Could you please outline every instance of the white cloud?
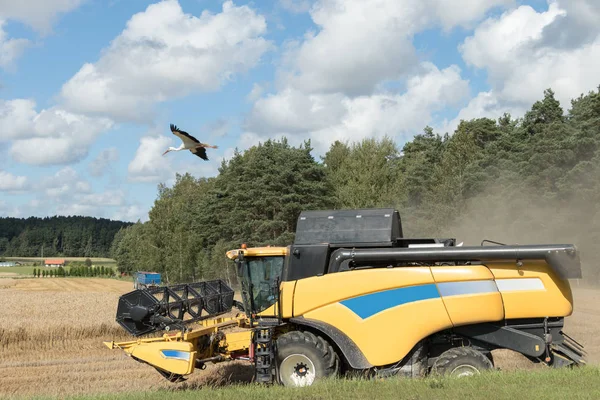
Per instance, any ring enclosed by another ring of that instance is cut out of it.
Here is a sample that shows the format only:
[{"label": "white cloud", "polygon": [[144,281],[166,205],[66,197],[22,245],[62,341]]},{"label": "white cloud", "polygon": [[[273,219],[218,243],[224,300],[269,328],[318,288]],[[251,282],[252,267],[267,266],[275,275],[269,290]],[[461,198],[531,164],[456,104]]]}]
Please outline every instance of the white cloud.
[{"label": "white cloud", "polygon": [[550,1],[547,11],[539,12],[528,6],[522,6],[486,21],[477,28],[472,36],[466,39],[460,49],[466,62],[475,67],[487,70],[492,93],[499,108],[515,108],[526,109],[543,96],[543,90],[550,87],[556,92],[556,96],[566,110],[569,106],[572,98],[593,89],[600,70],[600,27],[597,22],[592,24],[591,20],[597,21],[600,16],[600,5],[585,0],[576,2]]},{"label": "white cloud", "polygon": [[311,7],[313,3],[313,0],[279,0],[278,2],[280,6],[289,11],[293,13],[303,13],[308,11]]},{"label": "white cloud", "polygon": [[61,200],[70,199],[74,196],[91,192],[91,187],[90,183],[80,177],[79,173],[73,167],[66,167],[61,169],[51,176],[47,176],[40,180],[37,189],[42,190],[47,197],[53,198],[57,198]]},{"label": "white cloud", "polygon": [[302,43],[291,48],[284,58],[285,70],[280,71],[280,87],[291,86],[306,93],[325,92],[332,93],[341,92],[353,96],[369,94],[383,81],[396,80],[413,75],[419,61],[412,43],[413,35],[429,27],[441,25],[447,29],[460,24],[465,24],[481,18],[488,9],[498,5],[510,4],[513,0],[471,0],[459,6],[449,0],[320,0],[311,8],[310,15],[319,29],[318,33],[307,32]]},{"label": "white cloud", "polygon": [[146,10],[132,16],[123,32],[113,40],[97,63],[86,63],[62,88],[61,97],[69,108],[80,112],[105,114],[117,119],[140,121],[148,117],[153,105],[166,100],[183,97],[191,93],[217,90],[237,74],[247,71],[256,65],[262,56],[272,45],[261,36],[267,31],[265,19],[246,6],[237,7],[230,1],[224,2],[221,14],[213,14],[205,10],[200,17],[185,14],[176,0],[167,0],[148,6]]},{"label": "white cloud", "polygon": [[0,0],[0,17],[17,20],[25,23],[40,31],[46,33],[50,31],[51,27],[56,21],[58,15],[69,12],[77,8],[85,0]]},{"label": "white cloud", "polygon": [[108,190],[101,193],[91,193],[83,195],[77,197],[78,204],[83,205],[102,207],[112,207],[123,206],[126,202],[125,193],[121,190]]},{"label": "white cloud", "polygon": [[495,120],[505,113],[509,113],[513,117],[524,114],[526,110],[523,106],[506,103],[500,103],[497,95],[492,91],[487,92],[481,92],[469,101],[468,105],[459,111],[458,115],[450,121],[444,121],[440,126],[436,126],[435,130],[439,132],[444,132],[453,133],[458,126],[461,120],[468,120],[487,117]]},{"label": "white cloud", "polygon": [[506,7],[514,4],[515,0],[491,0],[487,1],[477,0],[462,0],[459,5],[455,0],[429,0],[429,9],[434,13],[441,23],[444,29],[448,30],[455,26],[461,26],[470,27],[473,22],[477,22],[488,10],[497,7]]},{"label": "white cloud", "polygon": [[14,20],[22,22],[32,27],[43,34],[49,34],[59,14],[70,12],[79,6],[84,0],[0,0],[0,68],[8,70],[14,68],[16,60],[22,55],[26,48],[32,45],[30,40],[22,38],[9,38],[3,27],[6,20]]},{"label": "white cloud", "polygon": [[162,136],[158,137],[148,136],[140,138],[140,144],[133,159],[130,163],[128,167],[129,176],[130,180],[140,182],[159,182],[168,179],[172,174],[172,169],[170,160],[167,156],[178,153],[169,153],[165,156],[161,156],[170,144],[170,138]]},{"label": "white cloud", "polygon": [[148,210],[142,209],[139,205],[135,204],[120,207],[112,214],[111,219],[129,222],[136,222],[139,220],[143,222],[148,221]]},{"label": "white cloud", "polygon": [[3,29],[4,21],[0,18],[0,67],[6,69],[12,68],[15,62],[22,54],[27,47],[31,44],[29,40],[23,39],[8,38],[7,33]]},{"label": "white cloud", "polygon": [[13,159],[18,162],[34,165],[56,165],[73,163],[87,156],[89,147],[99,134],[111,128],[113,124],[110,120],[103,118],[93,118],[71,113],[56,107],[42,110],[38,113],[35,109],[35,102],[27,99],[16,99],[18,100],[4,101],[0,100],[0,141],[12,141],[10,152]]},{"label": "white cloud", "polygon": [[499,19],[491,18],[482,23],[475,31],[473,36],[467,37],[459,48],[463,55],[464,60],[469,64],[479,68],[487,68],[492,75],[492,79],[501,79],[523,61],[518,55],[522,56],[531,49],[531,44],[541,39],[544,28],[561,15],[565,15],[565,11],[553,3],[547,12],[539,13],[529,6],[523,6],[502,15]]},{"label": "white cloud", "polygon": [[27,177],[23,176],[17,176],[5,171],[0,171],[0,191],[11,192],[20,192],[26,190],[28,187],[28,181]]},{"label": "white cloud", "polygon": [[257,83],[254,83],[252,89],[248,95],[246,96],[246,100],[250,102],[253,102],[257,100],[261,97],[264,92],[265,88],[261,85]]},{"label": "white cloud", "polygon": [[35,132],[31,131],[33,122],[37,116],[35,109],[36,105],[33,100],[25,99],[6,100],[0,100],[0,142],[18,138],[29,137],[36,136]]},{"label": "white cloud", "polygon": [[403,94],[383,92],[377,94],[352,98],[338,94],[332,95],[305,95],[291,88],[258,101],[251,113],[246,125],[247,132],[240,138],[240,142],[247,146],[269,137],[277,137],[283,134],[297,136],[296,141],[309,136],[316,150],[322,153],[334,140],[359,140],[366,137],[382,137],[386,135],[400,139],[406,139],[422,129],[432,119],[432,113],[447,106],[456,104],[468,95],[468,82],[461,78],[459,67],[453,66],[440,70],[432,63],[423,63],[420,67],[421,73],[410,78],[406,83],[406,90]]},{"label": "white cloud", "polygon": [[113,147],[102,150],[94,160],[90,162],[89,166],[89,170],[91,175],[97,177],[103,176],[107,169],[111,169],[110,168],[112,164],[118,161],[119,157],[119,153],[116,147]]},{"label": "white cloud", "polygon": [[253,107],[246,124],[246,129],[251,131],[270,134],[279,132],[292,133],[302,133],[322,129],[335,124],[341,120],[347,112],[347,107],[343,104],[346,97],[341,94],[321,94],[307,95],[297,89],[289,87],[281,91],[258,100]]}]

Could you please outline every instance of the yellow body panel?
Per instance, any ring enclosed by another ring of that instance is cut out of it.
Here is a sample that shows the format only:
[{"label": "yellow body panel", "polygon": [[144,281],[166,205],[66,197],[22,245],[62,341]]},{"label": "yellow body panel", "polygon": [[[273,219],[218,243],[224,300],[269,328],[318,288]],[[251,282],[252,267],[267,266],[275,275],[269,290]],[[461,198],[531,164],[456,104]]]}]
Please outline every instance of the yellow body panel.
[{"label": "yellow body panel", "polygon": [[227,352],[236,352],[246,350],[250,348],[251,340],[251,330],[248,329],[244,331],[232,332],[226,333],[225,338],[220,342],[221,347],[227,348]]},{"label": "yellow body panel", "polygon": [[125,352],[136,358],[146,362],[160,369],[174,373],[184,375],[191,374],[194,368],[196,352],[192,343],[183,341],[166,341],[161,342],[155,342],[141,343],[135,346],[125,349]]},{"label": "yellow body panel", "polygon": [[342,272],[298,280],[295,289],[293,312],[294,316],[303,315],[312,310],[358,295],[406,286],[433,283],[433,278],[429,267],[406,267],[408,268],[380,269],[373,269]]},{"label": "yellow body panel", "polygon": [[293,316],[294,294],[296,283],[298,281],[285,281],[280,283],[280,298],[279,303],[274,304],[261,312],[256,314],[257,317],[277,317],[279,312],[279,308],[281,306],[282,318],[290,318]]},{"label": "yellow body panel", "polygon": [[504,317],[504,309],[500,293],[485,293],[487,294],[469,295],[464,295],[444,297],[444,303],[452,322],[453,326],[465,325],[486,322],[501,321]]},{"label": "yellow body panel", "polygon": [[237,249],[231,250],[225,253],[228,258],[233,260],[237,258],[239,254],[243,254],[245,257],[249,257],[280,256],[286,256],[288,253],[288,247],[256,247],[255,248]]},{"label": "yellow body panel", "polygon": [[[374,365],[390,364],[403,358],[418,341],[434,333],[456,326],[486,322],[496,322],[508,318],[542,317],[549,316],[569,316],[572,310],[572,298],[568,283],[556,276],[548,265],[541,263],[525,263],[519,271],[514,263],[492,264],[490,269],[485,265],[448,266],[436,267],[405,267],[357,270],[297,280],[294,295],[293,315],[321,321],[334,326],[346,334],[361,350],[368,361]],[[514,282],[519,277],[528,280]],[[536,284],[531,278],[540,279]]]},{"label": "yellow body panel", "polygon": [[[484,266],[443,266],[439,267],[430,267],[451,320],[454,326],[502,320],[504,316],[504,307],[501,295],[493,281],[494,277],[490,270]],[[467,290],[468,294],[461,294],[460,289]],[[459,288],[453,290],[453,286]]]},{"label": "yellow body panel", "polygon": [[545,262],[529,261],[519,267],[514,263],[491,263],[487,264],[494,276],[503,298],[506,319],[519,318],[550,317],[566,317],[571,315],[573,310],[573,297],[568,281],[561,279]]},{"label": "yellow body panel", "polygon": [[446,266],[432,267],[430,268],[436,282],[451,282],[464,281],[487,280],[493,280],[494,276],[486,266],[476,266],[478,265],[470,266],[467,265],[463,266]]},{"label": "yellow body panel", "polygon": [[[322,321],[336,327],[346,334],[361,350],[369,362],[375,365],[383,365],[398,361],[421,339],[435,332],[451,327],[452,324],[435,284],[429,267],[405,267],[390,269],[372,269],[338,273],[305,279],[297,281],[294,299],[294,315]],[[419,298],[411,302],[411,298]]]},{"label": "yellow body panel", "polygon": [[388,309],[365,319],[361,318],[339,302],[306,313],[304,317],[325,322],[338,328],[354,341],[370,363],[374,365],[383,365],[395,362],[407,354],[418,341],[438,331],[451,327],[451,323],[442,301],[438,298],[422,301]]},{"label": "yellow body panel", "polygon": [[296,283],[298,281],[294,281],[290,282],[281,282],[280,300],[282,316],[284,318],[290,318],[293,316],[294,294]]}]

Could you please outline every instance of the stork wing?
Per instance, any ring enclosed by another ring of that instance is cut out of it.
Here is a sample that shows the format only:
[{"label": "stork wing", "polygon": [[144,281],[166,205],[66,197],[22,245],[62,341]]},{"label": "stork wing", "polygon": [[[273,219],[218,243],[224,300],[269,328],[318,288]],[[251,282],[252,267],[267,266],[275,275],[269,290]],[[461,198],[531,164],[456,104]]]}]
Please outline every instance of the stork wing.
[{"label": "stork wing", "polygon": [[190,149],[191,152],[197,156],[207,161],[208,161],[206,150],[204,147],[196,147],[198,148],[194,148]]},{"label": "stork wing", "polygon": [[173,134],[177,136],[183,141],[187,148],[188,147],[194,146],[200,143],[199,142],[199,141],[188,133],[184,131],[180,130],[173,124],[171,124],[170,127]]}]

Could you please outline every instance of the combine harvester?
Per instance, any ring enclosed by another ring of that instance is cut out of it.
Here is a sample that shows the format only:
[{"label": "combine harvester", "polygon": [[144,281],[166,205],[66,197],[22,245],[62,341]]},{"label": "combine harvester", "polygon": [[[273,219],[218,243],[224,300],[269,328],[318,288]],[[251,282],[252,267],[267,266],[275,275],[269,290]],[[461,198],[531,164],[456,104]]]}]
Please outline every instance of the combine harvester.
[{"label": "combine harvester", "polygon": [[[172,382],[177,382],[209,363],[246,359],[255,365],[255,381],[265,383],[275,382],[287,386],[307,386],[324,377],[335,377],[347,373],[371,377],[418,377],[434,374],[461,376],[476,374],[494,367],[492,350],[511,349],[538,363],[553,367],[579,366],[585,364],[583,347],[563,332],[564,319],[573,313],[573,299],[568,279],[581,278],[579,255],[574,245],[502,245],[462,247],[453,239],[404,239],[399,213],[392,209],[365,209],[361,210],[307,211],[300,213],[294,243],[286,247],[241,248],[227,252],[227,257],[235,262],[242,287],[243,304],[234,300],[234,291],[220,280],[137,290],[123,295],[119,301],[116,320],[137,339],[125,342],[104,342],[111,349],[121,349],[135,360],[149,364]],[[163,336],[142,338],[138,336],[164,331]],[[235,316],[225,317],[235,307],[242,311]]]}]

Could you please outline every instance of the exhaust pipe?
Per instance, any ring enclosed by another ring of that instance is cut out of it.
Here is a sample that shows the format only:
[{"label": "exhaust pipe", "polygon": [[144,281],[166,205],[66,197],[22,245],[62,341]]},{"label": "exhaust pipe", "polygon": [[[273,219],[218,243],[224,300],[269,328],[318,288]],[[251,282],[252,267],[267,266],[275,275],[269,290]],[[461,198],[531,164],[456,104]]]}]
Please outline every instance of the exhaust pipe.
[{"label": "exhaust pipe", "polygon": [[362,249],[350,249],[344,248],[336,250],[332,254],[328,268],[329,273],[338,272],[342,263],[349,263],[354,266],[398,262],[448,262],[452,261],[467,262],[481,262],[515,260],[517,262],[523,260],[543,260],[548,263],[559,276],[564,279],[578,279],[582,278],[580,258],[576,247],[571,244],[558,244],[556,245],[510,245],[487,247],[476,246],[466,247],[420,248],[384,248]]}]

